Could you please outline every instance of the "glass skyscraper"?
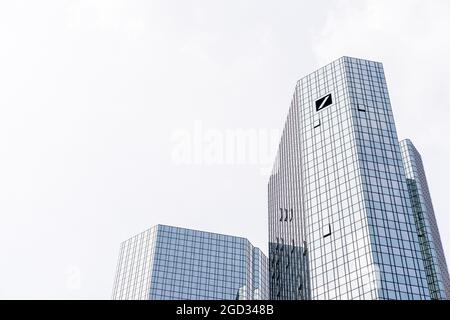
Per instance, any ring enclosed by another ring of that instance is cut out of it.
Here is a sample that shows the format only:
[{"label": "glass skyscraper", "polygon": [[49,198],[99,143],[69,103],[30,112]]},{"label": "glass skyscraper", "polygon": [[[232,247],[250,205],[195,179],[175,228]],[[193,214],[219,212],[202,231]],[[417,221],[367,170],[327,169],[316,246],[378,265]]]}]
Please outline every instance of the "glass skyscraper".
[{"label": "glass skyscraper", "polygon": [[444,253],[436,220],[422,160],[420,154],[410,140],[406,139],[400,142],[402,157],[405,169],[407,183],[417,230],[419,237],[419,241],[423,258],[430,295],[432,299],[450,299],[450,281]]},{"label": "glass skyscraper", "polygon": [[117,300],[130,299],[159,300],[214,300],[218,299],[229,300],[268,299],[268,266],[267,257],[257,248],[244,238],[162,225],[157,225],[135,236],[121,244],[119,257],[114,284],[112,298]]},{"label": "glass skyscraper", "polygon": [[[268,185],[269,241],[270,299],[433,299],[429,289],[426,264],[423,259],[423,245],[416,226],[416,215],[412,208],[407,181],[382,64],[377,62],[347,57],[343,57],[298,80],[282,135],[276,160]],[[435,258],[432,262],[434,266],[446,266],[442,250],[434,239]],[[426,216],[430,226],[429,234],[438,236],[432,211],[428,207]],[[430,197],[426,196],[420,202],[422,213],[427,205]],[[442,276],[436,282],[445,287],[447,277]]]}]

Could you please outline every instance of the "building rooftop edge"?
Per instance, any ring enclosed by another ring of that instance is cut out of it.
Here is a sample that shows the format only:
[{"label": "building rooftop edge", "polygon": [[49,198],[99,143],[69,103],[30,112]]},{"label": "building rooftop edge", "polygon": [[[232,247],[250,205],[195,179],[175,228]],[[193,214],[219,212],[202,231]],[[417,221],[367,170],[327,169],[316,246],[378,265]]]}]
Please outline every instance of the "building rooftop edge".
[{"label": "building rooftop edge", "polygon": [[260,248],[254,245],[253,244],[248,238],[242,236],[238,236],[220,233],[216,232],[206,231],[189,228],[177,226],[162,224],[155,224],[149,228],[136,234],[121,242],[122,243],[126,242],[137,236],[141,234],[149,231],[158,227],[165,227],[184,230],[191,231],[220,236],[230,237],[240,239],[242,239],[248,242],[254,249],[258,249],[258,250],[265,255],[264,251]]},{"label": "building rooftop edge", "polygon": [[351,59],[370,62],[383,65],[381,62],[373,60],[360,58],[349,56],[344,55],[336,59],[335,59],[328,63],[318,68],[302,77],[298,80],[296,81],[296,85],[297,85],[304,79],[310,76],[320,70],[341,60],[350,59]]}]

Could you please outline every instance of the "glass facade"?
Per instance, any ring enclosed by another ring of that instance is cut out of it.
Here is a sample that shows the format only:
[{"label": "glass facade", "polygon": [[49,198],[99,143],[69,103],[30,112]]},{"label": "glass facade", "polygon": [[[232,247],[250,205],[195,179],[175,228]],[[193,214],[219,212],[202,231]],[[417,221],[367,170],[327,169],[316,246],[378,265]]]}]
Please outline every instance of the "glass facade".
[{"label": "glass facade", "polygon": [[257,248],[244,238],[174,227],[162,225],[158,225],[137,235],[121,244],[119,257],[114,284],[112,298],[119,300],[127,299],[162,300],[215,300],[220,299],[229,300],[268,299],[269,295],[268,286],[268,266],[267,257]]},{"label": "glass facade", "polygon": [[450,283],[448,271],[443,249],[427,182],[424,168],[421,156],[411,141],[407,139],[400,142],[402,157],[405,169],[407,183],[412,206],[423,259],[425,267],[427,279],[430,295],[432,299],[450,299]]},{"label": "glass facade", "polygon": [[342,57],[298,81],[281,139],[277,156],[268,186],[269,242],[269,279],[271,299],[429,299],[430,295],[404,169],[382,63],[346,57]]}]

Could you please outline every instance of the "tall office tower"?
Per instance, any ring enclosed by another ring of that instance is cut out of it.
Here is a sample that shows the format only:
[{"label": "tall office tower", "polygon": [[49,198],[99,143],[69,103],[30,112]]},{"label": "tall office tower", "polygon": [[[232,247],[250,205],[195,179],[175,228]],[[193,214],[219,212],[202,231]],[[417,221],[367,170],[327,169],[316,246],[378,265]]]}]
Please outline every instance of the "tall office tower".
[{"label": "tall office tower", "polygon": [[298,81],[282,135],[277,156],[268,186],[270,299],[429,299],[430,295],[406,181],[404,169],[382,64],[348,57],[342,57]]},{"label": "tall office tower", "polygon": [[198,300],[213,300],[222,299],[227,300],[268,299],[268,269],[266,256],[257,248],[244,238],[161,225],[157,225],[146,231],[135,236],[121,244],[119,257],[114,284],[112,298],[118,300],[130,299],[149,300],[171,300],[175,299]]},{"label": "tall office tower", "polygon": [[429,291],[432,299],[450,299],[450,280],[444,253],[429,191],[422,159],[419,153],[410,140],[407,139],[400,142],[402,157],[405,169],[407,183],[415,220],[421,250],[425,268]]}]

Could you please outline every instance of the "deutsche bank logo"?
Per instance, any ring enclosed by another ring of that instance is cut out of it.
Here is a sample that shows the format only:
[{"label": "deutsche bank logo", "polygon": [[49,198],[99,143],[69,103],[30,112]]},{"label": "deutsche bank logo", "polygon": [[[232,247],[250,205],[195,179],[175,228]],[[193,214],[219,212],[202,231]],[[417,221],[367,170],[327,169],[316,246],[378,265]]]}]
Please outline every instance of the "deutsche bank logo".
[{"label": "deutsche bank logo", "polygon": [[324,108],[332,104],[332,97],[331,93],[319,99],[315,102],[316,111],[319,111]]}]

